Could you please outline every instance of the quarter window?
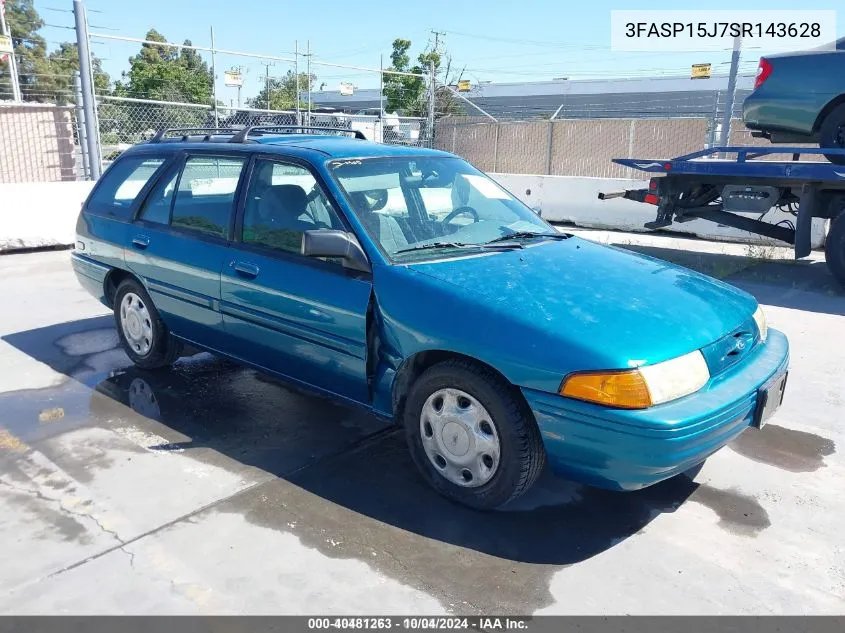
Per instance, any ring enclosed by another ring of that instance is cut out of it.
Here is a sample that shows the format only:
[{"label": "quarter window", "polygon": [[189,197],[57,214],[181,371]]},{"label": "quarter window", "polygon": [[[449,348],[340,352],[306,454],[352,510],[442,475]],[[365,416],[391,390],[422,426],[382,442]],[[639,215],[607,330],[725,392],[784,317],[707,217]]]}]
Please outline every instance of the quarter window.
[{"label": "quarter window", "polygon": [[219,237],[226,237],[231,216],[233,210],[236,190],[245,159],[239,158],[204,156],[195,156],[187,159],[176,188],[171,221],[171,226]]},{"label": "quarter window", "polygon": [[130,219],[132,206],[138,194],[165,160],[163,157],[128,156],[119,159],[105,174],[93,193],[86,207],[89,212],[99,215],[111,216],[124,220]]}]

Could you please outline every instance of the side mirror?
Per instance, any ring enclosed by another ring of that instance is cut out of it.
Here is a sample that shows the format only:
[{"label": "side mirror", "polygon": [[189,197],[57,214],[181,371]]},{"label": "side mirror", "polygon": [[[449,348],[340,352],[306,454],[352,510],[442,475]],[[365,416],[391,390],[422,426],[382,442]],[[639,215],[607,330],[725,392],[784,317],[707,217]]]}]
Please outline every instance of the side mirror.
[{"label": "side mirror", "polygon": [[345,231],[329,229],[316,229],[303,232],[301,251],[304,256],[317,257],[342,258],[345,267],[364,272],[372,272],[366,256],[356,238],[351,234]]}]

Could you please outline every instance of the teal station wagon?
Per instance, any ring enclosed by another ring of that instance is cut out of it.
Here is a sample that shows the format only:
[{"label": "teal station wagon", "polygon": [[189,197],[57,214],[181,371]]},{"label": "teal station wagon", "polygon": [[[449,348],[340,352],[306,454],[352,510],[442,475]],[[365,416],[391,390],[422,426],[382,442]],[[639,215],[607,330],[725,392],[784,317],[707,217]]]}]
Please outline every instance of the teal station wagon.
[{"label": "teal station wagon", "polygon": [[569,479],[616,490],[637,490],[691,469],[752,425],[759,428],[781,403],[787,375],[788,343],[782,333],[769,329],[754,297],[724,283],[670,264],[558,232],[492,180],[455,155],[433,150],[375,144],[334,130],[252,128],[241,130],[167,130],[123,153],[97,183],[79,215],[73,265],[80,283],[114,312],[120,341],[134,364],[151,369],[169,366],[188,343],[402,424],[413,460],[424,478],[443,495],[476,508],[497,508],[529,489],[546,463]]}]

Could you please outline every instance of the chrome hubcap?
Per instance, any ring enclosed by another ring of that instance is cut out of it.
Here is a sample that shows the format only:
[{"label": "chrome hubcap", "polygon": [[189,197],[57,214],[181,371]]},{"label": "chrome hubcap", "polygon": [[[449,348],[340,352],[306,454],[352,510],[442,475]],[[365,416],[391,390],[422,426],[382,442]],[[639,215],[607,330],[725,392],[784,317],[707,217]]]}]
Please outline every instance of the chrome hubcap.
[{"label": "chrome hubcap", "polygon": [[127,342],[134,352],[140,356],[148,355],[152,346],[153,332],[150,314],[143,300],[136,294],[129,292],[122,299],[119,312],[122,331]]},{"label": "chrome hubcap", "polygon": [[500,443],[496,427],[486,409],[472,395],[457,389],[446,388],[438,390],[429,396],[422,409],[420,420],[420,433],[423,447],[430,461],[441,475],[449,481],[463,487],[476,487],[487,483],[496,472],[500,459]]}]

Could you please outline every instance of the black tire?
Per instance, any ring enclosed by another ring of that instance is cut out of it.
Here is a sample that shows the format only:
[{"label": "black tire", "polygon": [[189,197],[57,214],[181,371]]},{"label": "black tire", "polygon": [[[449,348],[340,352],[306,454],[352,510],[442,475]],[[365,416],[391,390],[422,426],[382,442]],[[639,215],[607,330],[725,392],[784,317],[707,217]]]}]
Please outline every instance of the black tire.
[{"label": "black tire", "polygon": [[[845,103],[843,103],[833,109],[826,117],[822,123],[819,130],[819,148],[830,148],[845,149]],[[841,165],[845,165],[845,155],[841,155],[825,154],[826,158],[832,163]]]},{"label": "black tire", "polygon": [[[129,278],[122,281],[115,292],[114,307],[115,322],[119,339],[124,350],[136,366],[146,369],[156,369],[170,366],[179,357],[182,347],[181,342],[171,336],[144,287],[135,279]],[[150,350],[143,354],[139,354],[126,338],[121,321],[121,305],[125,296],[130,292],[139,297],[150,316],[150,324],[152,332]]]},{"label": "black tire", "polygon": [[828,268],[833,276],[841,285],[845,286],[845,212],[841,212],[840,214],[831,220],[829,231],[825,243],[825,257]]},{"label": "black tire", "polygon": [[[465,360],[454,359],[441,362],[425,370],[412,385],[405,407],[403,420],[408,444],[414,462],[426,481],[439,493],[466,506],[482,510],[494,509],[521,495],[532,486],[544,467],[546,458],[540,433],[532,413],[510,384],[491,371]],[[423,407],[430,395],[443,388],[460,389],[474,398],[487,410],[498,434],[500,447],[500,455],[498,467],[490,480],[479,487],[466,487],[455,484],[440,474],[426,454],[422,444],[420,418]]]}]

